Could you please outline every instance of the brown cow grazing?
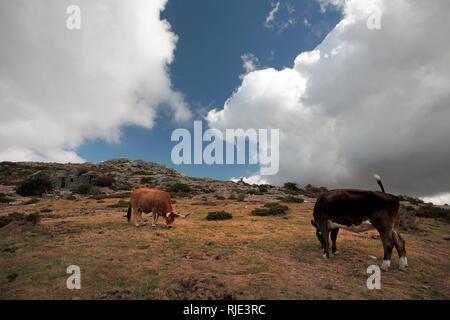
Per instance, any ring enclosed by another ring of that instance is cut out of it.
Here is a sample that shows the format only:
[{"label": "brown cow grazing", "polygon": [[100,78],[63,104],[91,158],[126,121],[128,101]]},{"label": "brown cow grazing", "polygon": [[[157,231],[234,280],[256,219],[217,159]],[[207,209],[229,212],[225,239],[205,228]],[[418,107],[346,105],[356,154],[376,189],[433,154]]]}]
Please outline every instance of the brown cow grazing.
[{"label": "brown cow grazing", "polygon": [[398,230],[399,218],[399,200],[397,196],[391,194],[385,193],[384,188],[378,175],[374,175],[374,177],[381,188],[382,192],[347,189],[342,189],[332,190],[321,195],[318,199],[315,205],[313,214],[314,218],[311,222],[316,229],[316,235],[321,243],[324,250],[324,258],[329,258],[329,236],[331,232],[332,248],[333,254],[337,253],[336,243],[339,227],[354,232],[362,232],[374,228],[379,232],[384,248],[384,260],[380,269],[387,271],[390,266],[390,261],[394,245],[399,255],[399,269],[405,271],[408,265],[406,255],[405,242]]},{"label": "brown cow grazing", "polygon": [[[175,218],[181,216],[173,210],[169,193],[160,190],[146,189],[135,189],[130,196],[130,204],[128,208],[127,217],[128,223],[130,220],[132,210],[134,215],[136,227],[139,227],[139,222],[142,222],[142,212],[147,213],[152,212],[153,216],[152,227],[156,227],[160,215],[164,216],[166,220],[166,223],[169,228],[173,225]],[[190,214],[188,214],[181,217],[186,217]]]}]

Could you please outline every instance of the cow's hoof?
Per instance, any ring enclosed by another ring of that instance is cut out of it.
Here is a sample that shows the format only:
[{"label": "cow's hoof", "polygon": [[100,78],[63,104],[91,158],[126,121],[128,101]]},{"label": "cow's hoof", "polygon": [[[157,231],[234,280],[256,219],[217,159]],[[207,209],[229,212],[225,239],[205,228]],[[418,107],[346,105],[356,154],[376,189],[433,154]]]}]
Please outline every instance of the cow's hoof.
[{"label": "cow's hoof", "polygon": [[407,262],[407,258],[405,257],[400,257],[399,264],[399,270],[403,271],[407,271],[408,264]]},{"label": "cow's hoof", "polygon": [[330,257],[326,254],[323,254],[323,258],[327,259]]},{"label": "cow's hoof", "polygon": [[339,251],[337,250],[332,253],[335,255],[339,254]]},{"label": "cow's hoof", "polygon": [[384,271],[388,271],[388,270],[390,266],[391,261],[389,260],[383,260],[383,262],[380,268],[380,269]]},{"label": "cow's hoof", "polygon": [[156,225],[153,225],[150,227],[155,228],[156,228]]}]

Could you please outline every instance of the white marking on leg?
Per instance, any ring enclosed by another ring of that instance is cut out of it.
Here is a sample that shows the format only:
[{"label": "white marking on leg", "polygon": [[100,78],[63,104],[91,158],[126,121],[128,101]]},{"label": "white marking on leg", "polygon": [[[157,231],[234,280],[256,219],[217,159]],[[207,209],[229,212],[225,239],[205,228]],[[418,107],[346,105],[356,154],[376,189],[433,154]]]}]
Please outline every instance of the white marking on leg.
[{"label": "white marking on leg", "polygon": [[323,258],[327,259],[327,257],[328,259],[327,254],[323,254]]},{"label": "white marking on leg", "polygon": [[389,269],[391,262],[390,260],[383,260],[383,262],[381,268],[382,270],[387,271]]},{"label": "white marking on leg", "polygon": [[402,256],[404,257],[400,257],[399,264],[399,269],[403,271],[406,271],[408,266],[407,260],[406,256]]}]

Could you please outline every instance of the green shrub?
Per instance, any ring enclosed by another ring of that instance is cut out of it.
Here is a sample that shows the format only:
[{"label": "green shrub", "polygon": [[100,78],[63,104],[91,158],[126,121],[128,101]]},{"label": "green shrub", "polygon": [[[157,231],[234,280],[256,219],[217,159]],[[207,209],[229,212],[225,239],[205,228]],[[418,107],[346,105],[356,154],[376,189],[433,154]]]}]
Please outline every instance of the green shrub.
[{"label": "green shrub", "polygon": [[25,179],[16,189],[17,193],[23,196],[42,196],[43,193],[53,190],[52,184],[48,176],[40,175],[41,176],[32,177]]},{"label": "green shrub", "polygon": [[246,196],[244,195],[246,194],[240,193],[237,197],[237,201],[242,202],[244,201]]},{"label": "green shrub", "polygon": [[264,205],[264,208],[257,208],[253,210],[252,210],[251,214],[255,216],[267,216],[284,215],[288,209],[288,207],[287,206],[283,206],[278,203],[269,203]]},{"label": "green shrub", "polygon": [[167,188],[168,193],[169,192],[180,193],[188,193],[192,192],[192,190],[190,186],[186,184],[180,183],[175,183]]},{"label": "green shrub", "polygon": [[72,201],[77,199],[74,195],[70,195],[66,197],[66,200],[72,200]]},{"label": "green shrub", "polygon": [[220,211],[218,212],[209,212],[206,218],[208,221],[212,221],[225,220],[232,219],[232,214],[224,211]]},{"label": "green shrub", "polygon": [[280,200],[281,202],[288,203],[303,203],[304,201],[304,199],[302,198],[289,195],[290,196],[282,197],[284,196],[277,197],[277,200]]},{"label": "green shrub", "polygon": [[90,194],[92,187],[92,185],[88,184],[80,184],[76,189],[76,193],[84,195]]},{"label": "green shrub", "polygon": [[225,200],[225,197],[221,195],[215,195],[215,198],[218,200]]},{"label": "green shrub", "polygon": [[450,210],[438,207],[431,205],[425,205],[420,207],[415,211],[415,215],[419,217],[430,218],[432,218],[444,221],[448,223],[450,223]]},{"label": "green shrub", "polygon": [[238,198],[233,194],[232,194],[227,198],[230,200],[235,200]]},{"label": "green shrub", "polygon": [[284,188],[291,191],[298,191],[299,189],[297,185],[297,183],[291,182],[287,182],[285,183],[284,184]]}]

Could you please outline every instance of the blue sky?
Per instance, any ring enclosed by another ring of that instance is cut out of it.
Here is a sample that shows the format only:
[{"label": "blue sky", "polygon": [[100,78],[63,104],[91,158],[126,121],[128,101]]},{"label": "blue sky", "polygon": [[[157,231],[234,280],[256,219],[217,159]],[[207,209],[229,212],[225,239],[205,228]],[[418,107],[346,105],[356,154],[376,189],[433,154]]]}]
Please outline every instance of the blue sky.
[{"label": "blue sky", "polygon": [[[194,120],[201,120],[210,109],[216,108],[221,109],[225,101],[241,83],[239,76],[244,73],[242,55],[248,53],[255,55],[259,61],[259,68],[272,67],[278,69],[285,67],[292,67],[294,60],[301,52],[313,50],[342,17],[340,11],[331,7],[323,13],[315,0],[289,1],[281,1],[273,21],[267,26],[266,19],[278,2],[259,0],[236,0],[218,1],[196,0],[170,0],[161,16],[170,23],[173,31],[179,38],[175,52],[175,60],[170,66],[170,72],[173,88],[183,94],[194,116]],[[118,157],[158,162],[172,167],[188,175],[198,177],[208,177],[225,180],[235,177],[247,176],[257,171],[258,167],[254,165],[178,165],[173,165],[170,155],[172,148],[176,143],[170,141],[171,131],[180,126],[173,122],[162,106],[152,129],[130,126],[122,127],[120,143],[109,143],[102,140],[90,141],[80,147],[76,153],[88,161],[97,162]],[[193,123],[188,123],[182,127],[191,130]],[[287,23],[289,19],[296,22]],[[202,127],[207,128],[206,121]],[[283,28],[285,22],[288,26]]]}]

